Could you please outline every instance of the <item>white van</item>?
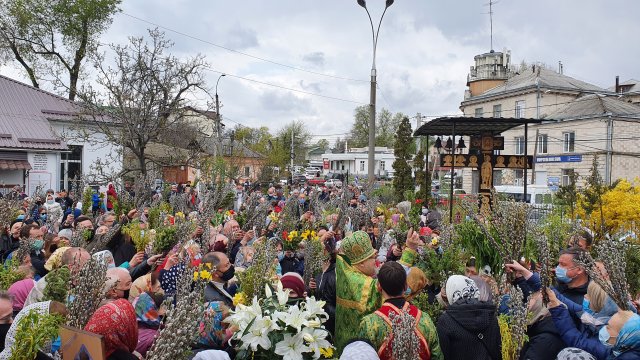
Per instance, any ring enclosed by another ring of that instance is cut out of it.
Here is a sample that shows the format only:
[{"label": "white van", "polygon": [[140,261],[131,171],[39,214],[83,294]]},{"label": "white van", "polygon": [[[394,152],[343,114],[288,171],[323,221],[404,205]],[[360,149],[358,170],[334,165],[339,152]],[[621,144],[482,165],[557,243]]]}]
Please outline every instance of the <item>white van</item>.
[{"label": "white van", "polygon": [[553,193],[547,185],[527,185],[527,196],[525,200],[524,195],[524,186],[503,185],[495,186],[495,191],[500,194],[503,194],[509,198],[516,201],[530,203],[528,204],[539,206],[551,206],[553,197]]}]

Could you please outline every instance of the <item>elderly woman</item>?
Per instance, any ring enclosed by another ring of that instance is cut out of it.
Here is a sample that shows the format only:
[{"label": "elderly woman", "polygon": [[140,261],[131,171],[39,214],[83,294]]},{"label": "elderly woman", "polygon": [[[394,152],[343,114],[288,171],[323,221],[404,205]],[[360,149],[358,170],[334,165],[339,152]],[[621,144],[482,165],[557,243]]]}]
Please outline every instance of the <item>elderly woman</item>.
[{"label": "elderly woman", "polygon": [[528,340],[525,344],[520,354],[520,360],[538,360],[555,359],[559,352],[567,346],[562,339],[552,319],[549,311],[543,303],[542,293],[539,291],[530,295],[528,305],[528,312],[532,315],[528,318],[527,329]]},{"label": "elderly woman", "polygon": [[495,304],[488,302],[479,301],[480,292],[474,281],[467,277],[460,275],[452,275],[447,281],[443,297],[448,303],[447,309],[440,317],[437,324],[437,330],[442,351],[446,360],[470,359],[483,360],[501,359],[501,339],[499,326],[497,321]]},{"label": "elderly woman", "polygon": [[584,350],[593,355],[598,360],[627,360],[640,358],[640,316],[630,311],[619,311],[613,315],[605,326],[601,327],[597,339],[590,337],[587,332],[580,332],[576,327],[570,316],[566,306],[558,300],[554,292],[549,290],[548,292],[550,301],[548,307],[554,322],[564,342],[569,346]]},{"label": "elderly woman", "polygon": [[107,303],[99,308],[89,320],[84,330],[100,335],[104,336],[105,352],[108,360],[125,359],[138,359],[132,353],[135,351],[138,344],[138,325],[134,308],[127,299],[119,299]]},{"label": "elderly woman", "polygon": [[162,313],[161,309],[164,298],[163,298],[162,294],[156,294],[149,292],[143,293],[132,302],[135,309],[136,317],[138,324],[138,343],[135,350],[144,357],[148,351],[153,343],[156,335],[161,324],[161,317]]}]

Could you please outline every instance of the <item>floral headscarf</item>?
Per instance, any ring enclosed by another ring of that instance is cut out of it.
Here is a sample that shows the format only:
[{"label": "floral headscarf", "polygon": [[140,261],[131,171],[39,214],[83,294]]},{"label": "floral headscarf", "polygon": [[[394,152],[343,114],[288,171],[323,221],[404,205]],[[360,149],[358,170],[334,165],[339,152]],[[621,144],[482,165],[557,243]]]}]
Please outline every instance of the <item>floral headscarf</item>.
[{"label": "floral headscarf", "polygon": [[616,343],[614,347],[613,352],[616,357],[627,351],[632,350],[640,350],[640,316],[634,313],[625,323],[621,329],[618,335]]},{"label": "floral headscarf", "polygon": [[[17,333],[18,324],[22,319],[23,317],[28,315],[34,309],[38,314],[45,315],[49,313],[51,301],[47,301],[45,302],[40,302],[32,304],[27,306],[17,315],[7,333],[5,341],[5,346],[4,350],[0,354],[0,360],[7,360],[11,358],[12,352],[11,348],[13,347]],[[45,353],[51,353],[51,341],[49,341],[39,350]]]},{"label": "floral headscarf", "polygon": [[135,310],[136,317],[138,322],[142,324],[146,325],[150,327],[160,327],[160,319],[157,306],[153,298],[149,294],[145,292],[143,293],[133,301],[133,306]]},{"label": "floral headscarf", "polygon": [[136,348],[138,340],[138,329],[134,307],[125,299],[119,299],[108,303],[99,308],[90,319],[84,330],[100,335],[104,337],[106,356],[110,356],[116,350],[121,349],[132,353]]},{"label": "floral headscarf", "polygon": [[479,299],[479,291],[477,286],[473,280],[465,276],[459,275],[453,275],[447,280],[446,287],[446,295],[450,305],[462,299]]}]

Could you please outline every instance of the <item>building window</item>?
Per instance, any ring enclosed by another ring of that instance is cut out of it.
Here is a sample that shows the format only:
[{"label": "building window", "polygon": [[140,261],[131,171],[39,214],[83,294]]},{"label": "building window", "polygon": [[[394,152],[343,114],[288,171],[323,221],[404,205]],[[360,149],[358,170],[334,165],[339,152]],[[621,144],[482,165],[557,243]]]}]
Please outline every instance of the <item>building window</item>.
[{"label": "building window", "polygon": [[537,152],[540,154],[546,154],[548,151],[548,136],[545,134],[541,134],[540,136],[539,134],[537,141],[538,141],[538,145]]},{"label": "building window", "polygon": [[61,153],[60,176],[60,185],[59,189],[69,189],[73,187],[73,181],[80,181],[80,177],[82,174],[82,158],[83,146],[77,145],[67,145],[71,152],[65,152]]},{"label": "building window", "polygon": [[246,177],[250,177],[250,168],[249,166],[245,166],[244,169],[244,176]]},{"label": "building window", "polygon": [[521,101],[516,101],[515,106],[515,118],[521,118],[525,117],[525,100],[519,100]]},{"label": "building window", "polygon": [[565,132],[563,135],[564,140],[563,143],[563,151],[566,152],[574,152],[575,142],[575,132]]},{"label": "building window", "polygon": [[524,153],[525,140],[524,137],[516,137],[515,140],[515,155],[523,155]]},{"label": "building window", "polygon": [[574,169],[562,169],[562,173],[561,184],[563,186],[568,186],[572,183],[574,175]]},{"label": "building window", "polygon": [[475,115],[473,116],[478,117],[483,117],[483,108],[481,107],[479,108],[475,108]]},{"label": "building window", "polygon": [[515,180],[514,185],[519,186],[523,186],[524,184],[524,170],[520,169],[516,169],[515,172]]},{"label": "building window", "polygon": [[502,108],[501,104],[496,104],[498,105],[493,105],[493,116],[494,118],[498,118],[502,117]]},{"label": "building window", "polygon": [[360,161],[360,170],[362,173],[365,169],[365,161]]},{"label": "building window", "polygon": [[383,172],[385,171],[385,161],[380,161],[380,171]]}]

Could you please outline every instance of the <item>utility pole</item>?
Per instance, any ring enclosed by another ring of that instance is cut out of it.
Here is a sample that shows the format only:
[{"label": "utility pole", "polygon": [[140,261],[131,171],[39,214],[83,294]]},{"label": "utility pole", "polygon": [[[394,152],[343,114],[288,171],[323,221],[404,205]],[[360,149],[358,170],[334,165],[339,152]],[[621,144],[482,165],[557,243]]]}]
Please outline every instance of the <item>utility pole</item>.
[{"label": "utility pole", "polygon": [[216,83],[215,94],[216,115],[215,126],[216,127],[217,145],[216,149],[217,151],[217,156],[223,156],[222,149],[222,142],[221,123],[221,119],[219,105],[219,99],[217,90],[219,82],[222,77],[226,76],[226,74],[221,74],[218,78]]},{"label": "utility pole", "polygon": [[613,124],[613,120],[610,114],[607,121],[607,133],[606,148],[605,171],[605,185],[611,185],[612,181],[612,175],[611,177],[612,169],[612,152]]},{"label": "utility pole", "polygon": [[291,171],[293,174],[294,160],[294,126],[292,126],[291,133],[291,139],[290,158],[290,163]]}]

